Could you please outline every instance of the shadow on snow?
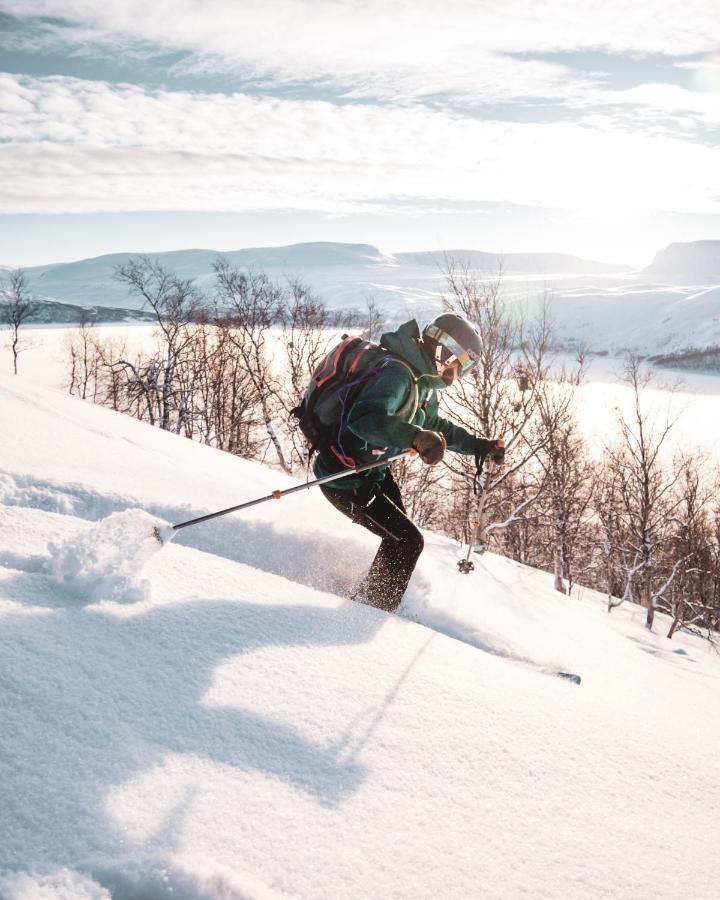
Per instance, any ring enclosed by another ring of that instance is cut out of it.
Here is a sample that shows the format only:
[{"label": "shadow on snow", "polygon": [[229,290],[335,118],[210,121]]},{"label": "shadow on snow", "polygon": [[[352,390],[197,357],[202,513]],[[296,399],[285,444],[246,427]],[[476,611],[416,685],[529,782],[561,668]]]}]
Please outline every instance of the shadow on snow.
[{"label": "shadow on snow", "polygon": [[[2,641],[6,646],[0,659],[3,711],[0,769],[10,766],[2,781],[15,787],[0,811],[0,868],[23,866],[30,831],[36,857],[46,863],[73,864],[74,848],[90,846],[113,854],[120,836],[108,817],[105,805],[109,791],[152,769],[170,754],[190,755],[244,771],[259,772],[290,785],[323,806],[335,806],[357,789],[366,771],[353,755],[343,758],[342,738],[336,747],[315,744],[287,723],[242,708],[242,687],[237,694],[238,706],[215,708],[201,704],[217,665],[228,657],[270,646],[333,646],[367,641],[384,620],[382,614],[363,609],[348,620],[348,610],[306,606],[279,606],[207,600],[120,618],[99,608],[62,609],[41,615],[4,615],[2,621]],[[142,842],[142,850],[163,849],[185,815],[177,810],[151,839]]]}]

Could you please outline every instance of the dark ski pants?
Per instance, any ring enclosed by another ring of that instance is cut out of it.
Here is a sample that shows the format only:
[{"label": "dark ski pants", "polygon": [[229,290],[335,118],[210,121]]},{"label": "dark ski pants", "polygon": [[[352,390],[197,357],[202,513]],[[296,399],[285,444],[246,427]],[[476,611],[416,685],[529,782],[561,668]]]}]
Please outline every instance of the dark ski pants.
[{"label": "dark ski pants", "polygon": [[373,484],[370,490],[366,484],[352,490],[338,490],[322,484],[321,489],[326,498],[341,512],[353,521],[381,538],[380,546],[363,585],[364,603],[391,612],[398,608],[424,545],[423,537],[418,529],[406,515],[398,486],[388,469],[383,482]]}]

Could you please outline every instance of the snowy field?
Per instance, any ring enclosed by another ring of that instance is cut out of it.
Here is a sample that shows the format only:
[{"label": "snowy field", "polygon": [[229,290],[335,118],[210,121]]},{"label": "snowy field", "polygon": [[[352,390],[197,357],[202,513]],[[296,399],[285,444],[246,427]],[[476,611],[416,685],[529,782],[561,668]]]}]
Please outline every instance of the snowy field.
[{"label": "snowy field", "polygon": [[[151,536],[152,525],[179,521],[291,485],[287,477],[53,391],[28,377],[0,376],[0,521],[0,896],[5,900],[127,900],[245,898],[687,898],[713,900],[720,895],[717,751],[720,740],[720,658],[687,634],[667,640],[662,616],[655,635],[643,629],[644,612],[628,605],[608,615],[598,594],[571,600],[552,591],[550,577],[488,553],[469,577],[457,573],[458,547],[440,536],[427,535],[427,547],[398,617],[343,599],[368,566],[377,542],[310,491],[182,531],[164,548]],[[583,674],[579,688],[547,673],[558,667]]]}]

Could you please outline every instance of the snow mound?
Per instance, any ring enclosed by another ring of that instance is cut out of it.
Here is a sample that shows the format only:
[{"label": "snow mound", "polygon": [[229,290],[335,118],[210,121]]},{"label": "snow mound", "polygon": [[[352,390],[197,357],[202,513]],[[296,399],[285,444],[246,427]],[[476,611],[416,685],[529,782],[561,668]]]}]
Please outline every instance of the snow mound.
[{"label": "snow mound", "polygon": [[150,592],[149,583],[140,577],[143,567],[164,545],[153,535],[156,528],[163,534],[168,528],[167,523],[139,509],[130,509],[114,513],[61,543],[48,545],[50,556],[47,566],[47,574],[64,592],[85,603],[107,600],[126,603],[148,599]]},{"label": "snow mound", "polygon": [[265,900],[281,900],[290,894],[274,889],[256,877],[220,866],[213,859],[200,854],[172,854],[169,858],[162,855],[123,859],[109,865],[91,866],[94,877],[102,884],[108,887],[113,900],[199,900],[248,900],[253,897]]},{"label": "snow mound", "polygon": [[0,876],[0,895],[7,900],[110,900],[111,896],[110,892],[92,880],[83,875],[69,869],[64,868],[48,874],[35,874],[28,872],[20,872]]}]

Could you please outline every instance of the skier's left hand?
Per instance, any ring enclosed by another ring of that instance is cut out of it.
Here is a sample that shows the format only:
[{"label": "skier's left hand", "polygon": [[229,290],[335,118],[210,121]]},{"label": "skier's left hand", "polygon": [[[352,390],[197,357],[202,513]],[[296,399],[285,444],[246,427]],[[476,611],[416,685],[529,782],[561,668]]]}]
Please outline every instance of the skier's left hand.
[{"label": "skier's left hand", "polygon": [[489,439],[478,437],[476,440],[476,455],[482,458],[490,458],[496,465],[503,465],[505,458],[505,449],[504,445],[500,439]]},{"label": "skier's left hand", "polygon": [[418,453],[421,459],[425,464],[434,465],[441,461],[447,447],[446,439],[442,433],[425,430],[419,430],[413,441],[412,446]]}]

